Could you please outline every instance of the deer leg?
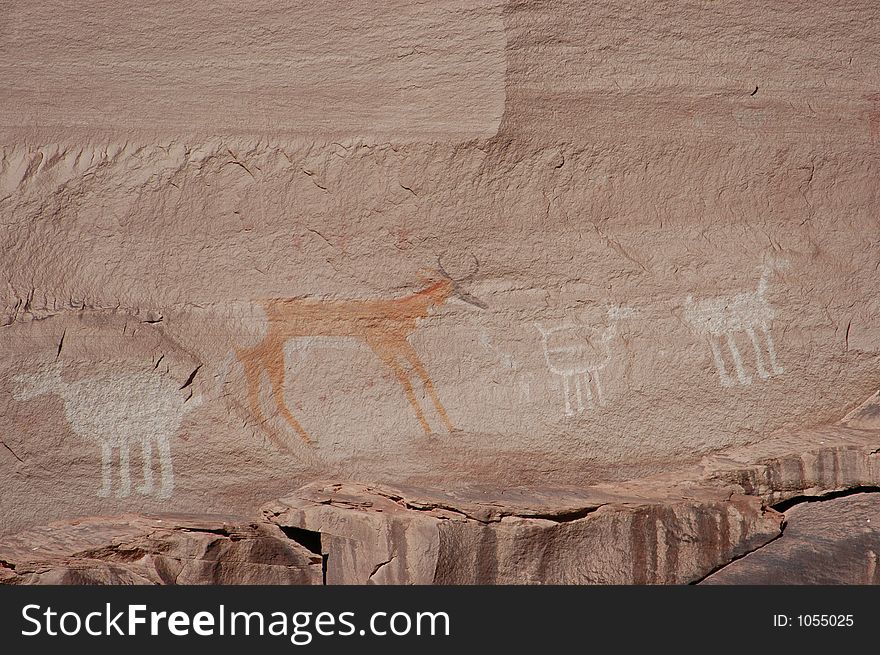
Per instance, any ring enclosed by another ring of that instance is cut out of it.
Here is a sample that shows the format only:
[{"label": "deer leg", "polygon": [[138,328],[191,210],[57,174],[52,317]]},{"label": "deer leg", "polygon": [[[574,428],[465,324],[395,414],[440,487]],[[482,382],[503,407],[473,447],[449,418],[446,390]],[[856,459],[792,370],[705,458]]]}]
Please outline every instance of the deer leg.
[{"label": "deer leg", "polygon": [[161,498],[167,498],[171,497],[174,487],[173,465],[170,447],[170,439],[167,437],[161,437],[157,440],[161,478],[161,487],[158,495]]},{"label": "deer leg", "polygon": [[111,467],[112,449],[110,443],[105,440],[101,442],[102,464],[102,485],[98,492],[98,497],[107,497],[110,495],[112,483],[111,478]]},{"label": "deer leg", "polygon": [[767,346],[770,364],[772,369],[775,374],[779,374],[784,373],[784,369],[777,362],[773,340],[768,326],[766,323],[762,323],[762,330]]},{"label": "deer leg", "polygon": [[143,483],[139,488],[139,492],[143,495],[149,495],[153,493],[152,449],[151,439],[148,437],[143,439],[142,444],[142,457]]},{"label": "deer leg", "polygon": [[415,370],[422,380],[425,388],[447,430],[451,432],[455,429],[450,420],[445,409],[441,403],[432,381],[413,346],[409,342],[404,341],[403,350],[405,355]]},{"label": "deer leg", "polygon": [[120,439],[119,448],[119,465],[120,487],[117,492],[117,498],[124,498],[130,496],[131,487],[131,483],[129,465],[129,442],[127,434]]},{"label": "deer leg", "polygon": [[770,374],[766,371],[763,360],[762,351],[761,353],[762,348],[759,342],[756,334],[753,328],[751,326],[746,328],[746,332],[750,339],[755,353],[757,372],[760,378],[765,379],[769,378]]},{"label": "deer leg", "polygon": [[733,332],[726,332],[726,342],[733,358],[739,381],[742,385],[747,385],[751,384],[752,380],[745,370],[742,359],[733,336]]},{"label": "deer leg", "polygon": [[247,350],[237,351],[236,356],[244,368],[247,384],[247,392],[251,414],[263,428],[270,441],[280,450],[289,450],[289,446],[285,443],[284,439],[272,426],[267,424],[261,408],[260,397],[260,378],[264,365],[259,347]]},{"label": "deer leg", "polygon": [[719,345],[714,338],[710,335],[708,339],[713,355],[713,357],[720,380],[722,386],[729,387],[735,383],[727,372],[725,366]]},{"label": "deer leg", "polygon": [[394,373],[403,388],[404,392],[414,411],[419,422],[426,434],[431,434],[431,430],[423,411],[419,404],[412,385],[407,374],[401,365],[397,362],[394,352],[370,340],[368,343],[377,355]]},{"label": "deer leg", "polygon": [[279,354],[274,360],[262,359],[268,373],[274,400],[279,411],[288,423],[307,444],[313,443],[308,434],[292,414],[287,405],[284,396],[285,370],[285,361],[283,349],[283,343],[276,345],[276,350]]}]

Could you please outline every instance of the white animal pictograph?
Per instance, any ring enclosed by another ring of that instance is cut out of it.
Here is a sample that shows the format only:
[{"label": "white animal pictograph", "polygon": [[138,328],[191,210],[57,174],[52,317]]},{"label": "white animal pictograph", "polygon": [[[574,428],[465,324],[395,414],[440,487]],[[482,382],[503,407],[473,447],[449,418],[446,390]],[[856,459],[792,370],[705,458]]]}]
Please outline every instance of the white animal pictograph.
[{"label": "white animal pictograph", "polygon": [[[610,343],[617,335],[617,325],[620,320],[636,315],[634,309],[612,306],[608,311],[608,324],[601,328],[568,323],[547,328],[539,324],[535,325],[542,335],[544,355],[548,369],[562,379],[565,416],[571,416],[586,409],[604,405],[605,401],[598,373],[607,367],[612,358]],[[571,395],[573,386],[575,394],[576,412],[572,409]],[[586,395],[586,406],[583,400]]]},{"label": "white animal pictograph", "polygon": [[[775,269],[786,266],[785,261],[772,265],[763,265],[761,276],[755,290],[724,297],[709,298],[696,301],[689,295],[685,301],[685,319],[697,335],[703,336],[708,340],[721,385],[725,387],[733,386],[736,382],[727,371],[722,354],[721,339],[723,338],[730,353],[739,383],[746,386],[752,383],[752,376],[747,372],[735,338],[736,333],[744,333],[748,336],[755,354],[755,367],[758,375],[762,380],[785,372],[778,362],[770,329],[775,316],[774,310],[766,297],[770,277]],[[764,361],[764,347],[756,330],[760,330],[764,342],[769,363],[769,371]]]},{"label": "white animal pictograph", "polygon": [[[14,399],[22,401],[46,394],[58,395],[63,401],[66,417],[73,431],[82,439],[96,441],[100,446],[102,461],[102,483],[97,495],[104,497],[110,496],[112,485],[112,449],[118,449],[119,486],[115,494],[121,499],[130,495],[129,449],[132,444],[140,444],[142,451],[143,482],[138,489],[141,494],[168,498],[173,494],[174,480],[170,441],[178,430],[185,413],[201,403],[200,397],[184,398],[180,387],[172,380],[155,373],[141,372],[116,373],[70,382],[61,379],[62,362],[52,362],[33,373],[14,376]],[[161,485],[157,490],[154,484],[152,461],[154,442],[157,448]]]}]

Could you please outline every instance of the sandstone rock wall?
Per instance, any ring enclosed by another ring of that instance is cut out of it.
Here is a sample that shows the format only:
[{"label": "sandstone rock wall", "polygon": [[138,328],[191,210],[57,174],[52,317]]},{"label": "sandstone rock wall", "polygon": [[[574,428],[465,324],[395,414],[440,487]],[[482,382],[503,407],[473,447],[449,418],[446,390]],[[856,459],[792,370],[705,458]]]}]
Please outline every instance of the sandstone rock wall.
[{"label": "sandstone rock wall", "polygon": [[836,420],[877,389],[880,353],[877,143],[880,136],[880,15],[872,3],[843,0],[821,6],[792,2],[690,4],[569,2],[314,3],[288,8],[260,0],[243,7],[231,4],[7,3],[0,27],[0,259],[3,265],[0,388],[0,533],[70,516],[141,511],[248,512],[306,482],[328,478],[427,486],[585,485],[662,474],[709,455],[757,445],[790,428]]},{"label": "sandstone rock wall", "polygon": [[707,577],[703,584],[796,584],[851,585],[880,584],[877,567],[878,559],[877,547],[880,542],[878,534],[878,504],[876,494],[866,493],[796,506],[786,513],[787,526],[782,537]]},{"label": "sandstone rock wall", "polygon": [[868,420],[878,412],[877,394],[839,423],[774,436],[759,443],[706,457],[699,464],[625,482],[611,481],[583,487],[540,485],[501,488],[474,483],[457,489],[374,485],[341,481],[315,481],[264,505],[260,516],[248,518],[173,515],[93,517],[55,522],[4,539],[0,547],[0,584],[100,583],[173,584],[227,583],[344,584],[608,584],[875,583],[878,541],[876,492],[880,489],[880,432]]},{"label": "sandstone rock wall", "polygon": [[165,585],[224,584],[323,584],[322,559],[300,544],[288,539],[280,529],[262,522],[249,523],[239,517],[221,516],[193,516],[164,514],[155,516],[126,515],[104,518],[91,518],[50,523],[5,538],[0,550],[0,584],[160,584]]}]

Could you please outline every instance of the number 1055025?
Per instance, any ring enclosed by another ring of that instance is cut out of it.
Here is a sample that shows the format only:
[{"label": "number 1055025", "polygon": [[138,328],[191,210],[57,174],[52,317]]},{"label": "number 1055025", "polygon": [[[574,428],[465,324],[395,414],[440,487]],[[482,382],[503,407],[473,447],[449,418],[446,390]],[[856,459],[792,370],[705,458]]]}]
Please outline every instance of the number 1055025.
[{"label": "number 1055025", "polygon": [[807,614],[803,615],[797,615],[796,620],[797,624],[802,627],[848,627],[853,626],[854,622],[853,615],[833,614]]},{"label": "number 1055025", "polygon": [[776,614],[773,618],[773,623],[774,627],[852,627],[854,624],[854,615],[850,614],[799,614],[792,618],[791,616],[783,614]]}]

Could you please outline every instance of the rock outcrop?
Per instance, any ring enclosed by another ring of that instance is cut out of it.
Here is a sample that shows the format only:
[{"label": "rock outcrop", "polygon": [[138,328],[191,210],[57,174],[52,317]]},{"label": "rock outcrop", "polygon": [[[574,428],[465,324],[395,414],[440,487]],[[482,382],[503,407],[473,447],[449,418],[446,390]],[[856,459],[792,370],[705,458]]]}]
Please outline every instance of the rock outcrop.
[{"label": "rock outcrop", "polygon": [[[704,459],[697,467],[622,483],[605,483],[582,489],[533,487],[497,489],[473,487],[465,491],[388,488],[348,483],[315,483],[264,507],[265,519],[287,529],[307,530],[320,536],[328,584],[394,583],[399,584],[592,584],[694,583],[753,551],[763,550],[783,536],[785,516],[772,508],[806,497],[817,498],[850,490],[880,487],[880,430],[865,421],[876,413],[880,400],[876,394],[838,424],[785,434],[753,446]],[[843,521],[834,534],[841,543],[851,538],[861,567],[875,534],[864,535],[863,525]],[[811,538],[826,538],[820,528],[813,536],[809,520],[775,550]],[[870,525],[873,495],[851,512]],[[711,578],[717,583],[740,579],[725,570]],[[763,555],[755,553],[739,561],[761,563]],[[827,574],[814,573],[815,581]]]},{"label": "rock outcrop", "polygon": [[880,584],[878,557],[880,553],[880,497],[875,493],[860,493],[849,496],[799,504],[785,512],[786,525],[784,533],[780,538],[732,563],[703,580],[701,584],[749,584],[754,585],[777,584],[845,585]]},{"label": "rock outcrop", "polygon": [[[0,417],[0,544],[60,521],[61,560],[83,551],[70,521],[86,516],[101,540],[128,531],[114,517],[172,512],[245,516],[259,525],[247,540],[182,530],[160,534],[181,549],[221,548],[232,561],[250,543],[282,548],[277,527],[321,533],[329,582],[693,582],[780,535],[782,516],[772,507],[798,498],[878,485],[879,402],[857,405],[880,386],[880,149],[880,14],[870,0],[828,3],[612,3],[596,0],[468,0],[281,3],[261,0],[210,7],[197,3],[54,3],[8,0],[0,24]],[[124,566],[107,558],[88,576],[161,581],[155,552]],[[271,569],[253,567],[215,579],[275,581]],[[18,552],[13,575],[44,565]]]},{"label": "rock outcrop", "polygon": [[52,583],[441,584],[718,584],[769,582],[819,583],[825,581],[864,583],[875,581],[879,516],[874,491],[880,490],[880,428],[872,423],[880,398],[876,394],[837,424],[789,433],[749,447],[706,458],[699,465],[635,480],[582,487],[473,485],[455,490],[345,482],[313,482],[263,507],[261,516],[252,520],[174,516],[95,518],[51,524],[5,540],[0,548],[0,582],[16,584]]},{"label": "rock outcrop", "polygon": [[266,523],[248,522],[236,517],[167,515],[88,518],[54,523],[31,529],[13,537],[5,537],[0,544],[0,584],[322,584],[322,559],[302,545],[287,538],[281,530]]},{"label": "rock outcrop", "polygon": [[471,499],[457,494],[431,494],[346,484],[314,484],[263,509],[268,520],[281,526],[320,533],[328,584],[632,584],[690,582],[779,536],[782,516],[763,507],[760,499],[698,491],[664,500],[582,493],[559,489],[518,492],[474,493]]}]

